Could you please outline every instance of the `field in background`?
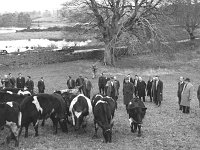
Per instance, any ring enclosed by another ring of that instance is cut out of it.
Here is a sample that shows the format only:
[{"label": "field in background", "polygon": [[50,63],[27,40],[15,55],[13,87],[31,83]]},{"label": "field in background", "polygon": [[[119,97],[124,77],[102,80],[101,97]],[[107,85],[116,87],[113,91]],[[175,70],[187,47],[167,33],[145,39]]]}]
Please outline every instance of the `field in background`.
[{"label": "field in background", "polygon": [[[200,56],[196,54],[195,58],[188,62],[187,65],[181,64],[176,66],[176,63],[172,61],[173,67],[155,67],[156,61],[154,64],[152,59],[157,59],[157,63],[162,63],[166,65],[164,61],[158,61],[157,56],[149,55],[147,56],[142,55],[133,58],[135,59],[128,59],[119,60],[119,68],[115,68],[102,66],[99,62],[93,61],[82,60],[70,62],[43,65],[35,67],[14,69],[4,68],[1,73],[4,74],[11,72],[15,77],[20,71],[24,76],[31,75],[35,84],[43,75],[46,85],[46,93],[51,93],[55,90],[66,88],[66,77],[70,74],[73,78],[77,78],[80,74],[89,78],[93,83],[92,95],[98,91],[97,83],[97,79],[92,79],[91,66],[92,64],[96,63],[98,68],[98,76],[102,71],[107,75],[116,75],[121,84],[120,91],[120,95],[118,101],[118,108],[115,114],[113,133],[113,142],[109,144],[102,143],[103,138],[101,128],[98,133],[99,138],[93,140],[94,128],[92,116],[89,120],[85,134],[83,131],[75,132],[73,128],[69,125],[69,133],[62,133],[60,129],[57,135],[53,135],[52,128],[52,123],[49,119],[44,127],[39,127],[39,137],[34,137],[34,130],[32,126],[30,126],[29,137],[25,139],[23,130],[20,140],[20,147],[15,150],[22,149],[26,150],[43,149],[41,150],[57,149],[62,150],[67,149],[74,150],[78,149],[83,150],[113,150],[117,149],[122,150],[175,150],[173,149],[182,150],[200,150],[200,124],[199,126],[200,118],[200,110],[198,107],[198,101],[196,97],[196,92],[197,88],[200,83],[200,77],[199,75],[200,71],[195,69],[191,64]],[[136,74],[141,75],[146,82],[149,75],[153,75],[158,74],[164,83],[164,99],[160,108],[149,102],[148,98],[146,103],[147,111],[142,128],[142,137],[137,137],[137,135],[130,132],[128,117],[123,104],[122,89],[122,83],[124,76],[128,74],[129,73],[133,76]],[[178,78],[182,75],[191,78],[192,82],[194,85],[193,99],[191,103],[191,114],[183,114],[178,110],[178,106],[176,94]],[[0,132],[0,143],[3,142],[7,130],[5,130]],[[0,147],[8,150],[15,149],[12,142],[8,147],[4,145]],[[199,61],[195,63],[199,65]],[[184,62],[185,58],[181,61]]]}]

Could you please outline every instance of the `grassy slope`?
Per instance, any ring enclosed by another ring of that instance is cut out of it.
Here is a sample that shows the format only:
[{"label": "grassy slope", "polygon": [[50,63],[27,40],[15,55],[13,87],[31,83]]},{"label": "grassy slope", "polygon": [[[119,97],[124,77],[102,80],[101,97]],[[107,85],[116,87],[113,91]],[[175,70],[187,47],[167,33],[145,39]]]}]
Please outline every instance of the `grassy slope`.
[{"label": "grassy slope", "polygon": [[[164,100],[161,107],[157,107],[153,104],[149,102],[145,103],[147,110],[142,129],[142,137],[138,137],[130,131],[128,119],[123,103],[122,94],[122,86],[120,89],[120,94],[118,102],[118,109],[115,115],[115,124],[113,130],[113,143],[107,144],[102,143],[102,133],[100,128],[99,133],[99,139],[93,139],[94,129],[92,118],[92,116],[88,122],[87,133],[79,132],[80,133],[75,133],[72,127],[69,127],[69,133],[65,134],[60,131],[57,135],[52,135],[52,124],[50,120],[48,120],[44,128],[40,127],[39,130],[40,136],[36,138],[34,136],[33,127],[30,126],[29,138],[25,139],[24,137],[24,131],[20,139],[20,145],[19,149],[45,149],[79,149],[83,150],[94,149],[110,150],[118,149],[122,150],[126,149],[137,150],[162,150],[160,149],[168,150],[177,149],[181,150],[192,149],[196,150],[200,149],[199,142],[200,144],[200,132],[199,121],[200,110],[198,107],[198,102],[195,93],[200,80],[199,71],[194,68],[190,65],[193,61],[189,61],[187,65],[183,65],[184,59],[181,66],[176,66],[176,62],[171,62],[176,69],[172,67],[165,69],[152,69],[156,63],[152,59],[157,60],[157,63],[161,63],[156,56],[138,56],[131,60],[127,58],[118,62],[120,64],[132,64],[126,69],[124,65],[119,68],[112,68],[103,66],[97,63],[98,68],[98,74],[103,71],[107,74],[111,74],[116,75],[122,85],[123,77],[129,73],[141,75],[146,82],[149,75],[160,74],[161,79],[164,83]],[[48,93],[52,93],[56,89],[62,89],[66,88],[66,75],[72,75],[75,79],[80,73],[84,76],[88,76],[92,81],[94,88],[92,94],[97,92],[97,79],[91,79],[92,75],[91,72],[91,64],[96,63],[93,61],[76,61],[71,62],[47,65],[26,69],[17,69],[15,70],[5,69],[4,73],[12,72],[15,77],[19,71],[24,75],[31,75],[35,83],[42,76],[44,77]],[[187,115],[181,113],[178,109],[176,94],[177,86],[177,80],[180,75],[183,75],[191,78],[194,85],[194,91],[193,95],[194,97],[191,104],[191,113]],[[0,132],[0,142],[4,140],[5,131]],[[13,149],[13,143],[9,147],[3,146],[1,148],[9,149]],[[163,65],[167,65],[166,61],[162,61]],[[197,59],[198,55],[193,60]]]}]

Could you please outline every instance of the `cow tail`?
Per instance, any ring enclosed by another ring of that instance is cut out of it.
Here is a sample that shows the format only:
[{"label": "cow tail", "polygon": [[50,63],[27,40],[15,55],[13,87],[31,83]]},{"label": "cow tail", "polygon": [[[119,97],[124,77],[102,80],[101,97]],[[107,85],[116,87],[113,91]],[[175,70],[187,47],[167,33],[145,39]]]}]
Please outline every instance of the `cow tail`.
[{"label": "cow tail", "polygon": [[18,116],[18,126],[21,127],[22,117],[22,113],[23,112],[19,111]]}]

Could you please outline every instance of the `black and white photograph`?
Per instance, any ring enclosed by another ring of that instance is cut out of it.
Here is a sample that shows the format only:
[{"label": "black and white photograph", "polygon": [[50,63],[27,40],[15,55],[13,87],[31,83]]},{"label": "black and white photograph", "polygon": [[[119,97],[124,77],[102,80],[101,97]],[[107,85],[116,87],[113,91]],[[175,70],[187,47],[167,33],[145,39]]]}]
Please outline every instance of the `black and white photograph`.
[{"label": "black and white photograph", "polygon": [[0,150],[136,150],[200,150],[200,0],[1,0],[0,5]]}]

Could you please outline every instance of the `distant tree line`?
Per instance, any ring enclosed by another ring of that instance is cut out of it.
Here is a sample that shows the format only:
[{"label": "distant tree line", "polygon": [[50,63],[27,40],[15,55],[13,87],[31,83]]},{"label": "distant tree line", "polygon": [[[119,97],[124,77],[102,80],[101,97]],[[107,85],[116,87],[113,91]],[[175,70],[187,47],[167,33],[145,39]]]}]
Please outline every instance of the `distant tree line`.
[{"label": "distant tree line", "polygon": [[0,14],[0,27],[23,27],[28,28],[32,25],[31,24],[32,21],[30,15],[26,13],[8,13],[4,14]]}]

